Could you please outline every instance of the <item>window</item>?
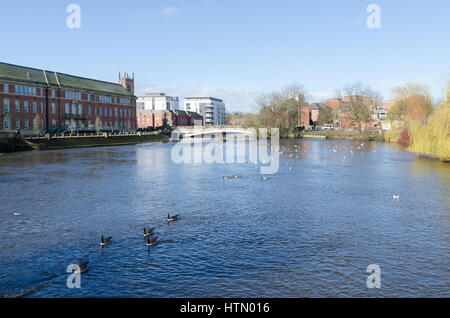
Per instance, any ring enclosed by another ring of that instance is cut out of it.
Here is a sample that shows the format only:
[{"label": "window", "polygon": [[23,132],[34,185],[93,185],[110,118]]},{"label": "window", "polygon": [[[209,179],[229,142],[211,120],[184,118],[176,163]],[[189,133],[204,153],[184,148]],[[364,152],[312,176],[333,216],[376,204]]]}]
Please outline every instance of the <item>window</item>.
[{"label": "window", "polygon": [[91,106],[88,106],[88,114],[90,117],[91,113]]},{"label": "window", "polygon": [[102,108],[99,108],[99,115],[102,116]]},{"label": "window", "polygon": [[40,105],[41,107],[41,113],[44,113],[44,109],[42,101]]},{"label": "window", "polygon": [[56,108],[55,103],[52,103],[51,106],[51,113],[54,114],[56,113]]},{"label": "window", "polygon": [[4,84],[4,92],[7,93],[9,92],[8,85],[9,84]]},{"label": "window", "polygon": [[114,108],[114,111],[115,117],[118,117],[118,108]]},{"label": "window", "polygon": [[55,95],[55,90],[53,89],[52,88],[51,93],[52,98],[55,98],[56,94]]},{"label": "window", "polygon": [[78,107],[78,114],[82,115],[81,114],[83,113],[82,108],[82,104],[79,104]]},{"label": "window", "polygon": [[15,126],[16,129],[20,129],[20,120],[18,119],[16,119],[16,126],[15,124],[16,128]]},{"label": "window", "polygon": [[37,113],[37,103],[36,102],[32,102],[32,111],[33,113]]},{"label": "window", "polygon": [[20,112],[20,103],[17,99],[15,102],[15,112]]},{"label": "window", "polygon": [[25,119],[24,122],[24,127],[25,129],[29,129],[29,123],[28,119]]},{"label": "window", "polygon": [[9,118],[5,118],[4,121],[4,129],[9,129],[9,125],[10,127],[9,122]]},{"label": "window", "polygon": [[77,105],[76,104],[72,104],[72,114],[76,114],[77,112]]},{"label": "window", "polygon": [[53,119],[51,122],[53,127],[56,127],[56,120]]},{"label": "window", "polygon": [[24,101],[24,108],[23,106],[24,112],[28,113],[29,109],[28,108],[28,101]]},{"label": "window", "polygon": [[91,97],[90,96],[92,95],[88,94],[87,95],[87,99],[89,102]]},{"label": "window", "polygon": [[41,129],[44,128],[44,123],[42,119],[41,122],[41,126],[40,127]]},{"label": "window", "polygon": [[4,101],[4,111],[5,113],[10,111],[9,104],[9,99],[5,98]]},{"label": "window", "polygon": [[122,119],[123,113],[123,111],[121,107],[120,112],[120,116]]}]

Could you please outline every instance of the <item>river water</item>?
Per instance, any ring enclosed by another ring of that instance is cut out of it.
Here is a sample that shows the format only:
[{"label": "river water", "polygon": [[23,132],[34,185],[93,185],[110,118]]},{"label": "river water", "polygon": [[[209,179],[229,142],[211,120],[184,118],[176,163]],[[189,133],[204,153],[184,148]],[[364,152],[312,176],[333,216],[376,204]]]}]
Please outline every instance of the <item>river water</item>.
[{"label": "river water", "polygon": [[[86,148],[0,155],[0,296],[57,297],[352,297],[450,297],[449,235],[450,207],[450,165],[411,154],[396,146],[381,143],[321,140],[281,140],[279,171],[262,182],[259,165],[254,163],[203,164],[175,164],[171,158],[172,143],[154,143],[133,146]],[[81,274],[80,289],[66,287],[67,266],[89,260],[89,272]],[[381,267],[381,288],[369,289],[366,284],[370,263]],[[155,226],[160,243],[148,250],[143,238],[143,227]],[[113,244],[100,249],[100,235],[113,236]],[[178,221],[166,224],[167,213],[182,215]],[[223,175],[240,175],[237,179],[223,180]],[[14,216],[15,211],[23,215]]]}]

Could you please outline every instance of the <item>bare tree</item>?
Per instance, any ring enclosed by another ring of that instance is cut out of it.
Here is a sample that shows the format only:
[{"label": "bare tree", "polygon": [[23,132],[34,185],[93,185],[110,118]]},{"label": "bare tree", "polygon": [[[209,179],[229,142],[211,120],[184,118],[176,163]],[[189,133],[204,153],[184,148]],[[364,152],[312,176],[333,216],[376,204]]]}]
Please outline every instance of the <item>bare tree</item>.
[{"label": "bare tree", "polygon": [[371,116],[373,112],[373,108],[374,104],[380,100],[380,96],[378,92],[373,91],[370,87],[360,82],[345,85],[342,90],[345,94],[344,100],[345,104],[345,111],[348,112],[350,120],[357,125],[359,132],[361,132],[363,123],[367,124],[371,120]]}]

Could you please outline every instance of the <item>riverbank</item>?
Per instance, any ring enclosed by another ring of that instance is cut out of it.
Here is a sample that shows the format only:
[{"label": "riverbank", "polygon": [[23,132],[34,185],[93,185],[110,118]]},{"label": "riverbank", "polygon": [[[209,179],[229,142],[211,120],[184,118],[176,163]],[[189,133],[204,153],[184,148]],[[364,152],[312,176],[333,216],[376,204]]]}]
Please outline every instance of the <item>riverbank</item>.
[{"label": "riverbank", "polygon": [[160,142],[169,141],[171,138],[163,133],[154,133],[117,135],[100,135],[78,136],[61,136],[49,138],[42,137],[38,138],[27,138],[23,139],[17,136],[11,137],[5,137],[0,139],[0,152],[12,152],[36,150],[47,150],[71,148],[90,147],[112,146],[131,145],[149,142]]},{"label": "riverbank", "polygon": [[383,135],[376,132],[363,132],[361,133],[357,131],[352,131],[330,130],[328,131],[304,131],[300,136],[300,138],[328,139],[341,139],[348,140],[369,141],[384,141]]}]

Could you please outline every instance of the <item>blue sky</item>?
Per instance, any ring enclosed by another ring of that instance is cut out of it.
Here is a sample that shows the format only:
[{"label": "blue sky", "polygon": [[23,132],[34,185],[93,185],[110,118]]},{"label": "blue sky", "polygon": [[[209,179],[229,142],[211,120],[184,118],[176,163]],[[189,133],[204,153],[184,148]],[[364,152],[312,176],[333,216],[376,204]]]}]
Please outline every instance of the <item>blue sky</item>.
[{"label": "blue sky", "polygon": [[[450,1],[446,0],[316,0],[312,1],[292,0],[135,0],[128,1],[82,0],[1,1],[0,8],[0,61],[10,63],[46,69],[115,82],[119,71],[136,72],[136,92],[139,96],[147,91],[162,91],[176,96],[209,95],[226,100],[228,111],[250,111],[254,109],[254,97],[262,93],[280,89],[284,86],[296,82],[305,86],[313,102],[332,96],[337,88],[356,81],[363,81],[389,99],[392,87],[412,82],[429,85],[434,96],[439,99],[445,86],[445,77],[450,71]],[[73,3],[81,6],[81,29],[70,29],[66,26],[67,6]],[[373,3],[381,7],[381,29],[370,29],[366,27],[367,6]]]}]

